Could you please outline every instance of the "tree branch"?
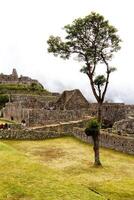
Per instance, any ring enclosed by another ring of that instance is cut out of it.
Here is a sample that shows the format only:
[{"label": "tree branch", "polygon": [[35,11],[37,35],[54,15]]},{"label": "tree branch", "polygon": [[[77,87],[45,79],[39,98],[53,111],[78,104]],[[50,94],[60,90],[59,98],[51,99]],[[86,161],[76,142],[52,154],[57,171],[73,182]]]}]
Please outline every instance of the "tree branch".
[{"label": "tree branch", "polygon": [[110,72],[108,62],[106,61],[104,56],[103,55],[102,53],[101,56],[105,64],[106,64],[107,70],[106,72],[107,74],[106,82],[104,90],[102,94],[102,101],[103,103],[104,99],[107,89],[109,81],[109,76]]},{"label": "tree branch", "polygon": [[91,71],[91,67],[89,63],[88,62],[87,68],[88,66],[88,73],[87,74],[89,78],[92,90],[95,97],[97,101],[98,103],[99,101],[99,96],[97,94],[96,90],[94,86],[93,76]]}]

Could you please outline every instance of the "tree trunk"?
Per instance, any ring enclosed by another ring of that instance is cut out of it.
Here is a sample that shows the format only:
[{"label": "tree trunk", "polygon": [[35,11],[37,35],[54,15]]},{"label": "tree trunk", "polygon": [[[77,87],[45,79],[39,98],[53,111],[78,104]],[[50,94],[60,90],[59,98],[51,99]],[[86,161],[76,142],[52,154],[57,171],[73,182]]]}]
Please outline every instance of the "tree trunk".
[{"label": "tree trunk", "polygon": [[98,102],[98,121],[101,125],[102,121],[102,103],[100,102]]},{"label": "tree trunk", "polygon": [[94,159],[95,157],[94,165],[97,166],[101,166],[100,158],[99,149],[99,145],[100,133],[97,134],[93,136],[92,137],[94,145],[93,149],[94,151]]},{"label": "tree trunk", "polygon": [[[94,165],[97,166],[101,166],[100,157],[99,149],[100,135],[100,128],[98,132],[98,133],[94,135],[93,134],[92,140],[93,138],[94,148],[93,146],[94,152],[94,156],[95,160]],[[98,121],[100,124],[101,127],[102,115],[102,103],[98,103]]]}]

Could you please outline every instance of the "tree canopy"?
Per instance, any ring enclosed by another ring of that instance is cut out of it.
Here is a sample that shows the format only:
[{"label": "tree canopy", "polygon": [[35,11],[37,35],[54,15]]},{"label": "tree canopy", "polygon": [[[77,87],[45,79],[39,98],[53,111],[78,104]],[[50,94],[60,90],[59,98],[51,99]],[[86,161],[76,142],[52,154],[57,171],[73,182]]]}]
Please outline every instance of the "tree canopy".
[{"label": "tree canopy", "polygon": [[[90,80],[91,86],[95,97],[98,102],[102,101],[103,103],[108,84],[109,78],[110,73],[116,69],[109,65],[109,61],[113,58],[114,52],[117,52],[120,48],[120,44],[121,40],[117,33],[118,31],[114,26],[110,25],[108,20],[105,20],[103,16],[97,13],[93,12],[87,16],[83,18],[79,18],[73,21],[72,24],[67,24],[64,28],[66,35],[63,41],[59,36],[50,36],[47,42],[49,46],[48,51],[49,53],[53,53],[55,56],[59,56],[64,59],[69,59],[73,54],[77,55],[78,60],[83,62],[86,64],[82,67],[81,71],[87,74]],[[103,63],[106,67],[106,74],[96,77],[95,72],[97,65]],[[103,91],[102,91],[100,96],[99,88],[102,88],[103,86]],[[100,87],[95,87],[97,82],[101,84],[97,85]],[[95,85],[94,83],[95,80]]]}]

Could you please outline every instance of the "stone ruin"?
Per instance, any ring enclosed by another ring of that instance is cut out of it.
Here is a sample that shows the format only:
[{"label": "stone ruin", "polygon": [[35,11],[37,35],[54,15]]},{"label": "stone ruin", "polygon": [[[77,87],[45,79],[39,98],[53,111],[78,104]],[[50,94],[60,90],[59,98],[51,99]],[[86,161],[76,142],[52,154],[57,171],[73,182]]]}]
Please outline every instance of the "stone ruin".
[{"label": "stone ruin", "polygon": [[6,75],[2,73],[0,75],[0,83],[3,84],[26,84],[30,85],[32,83],[40,84],[37,80],[33,79],[30,79],[32,78],[26,76],[22,76],[22,75],[19,77],[16,69],[14,68],[13,67],[12,74],[8,75]]},{"label": "stone ruin", "polygon": [[[96,116],[97,114],[97,104],[88,102],[79,90],[74,90],[70,91],[65,91],[60,95],[48,95],[44,96],[34,95],[11,95],[10,100],[10,102],[6,104],[6,105],[2,112],[3,113],[3,117],[10,120],[12,119],[20,123],[21,123],[22,119],[26,121],[26,125],[30,127],[37,126],[41,126],[41,125],[57,123],[70,121],[84,119],[90,116]],[[106,126],[110,127],[117,121],[125,118],[125,105],[123,104],[104,104],[103,106],[103,110],[102,114],[104,120],[103,121],[106,125]]]},{"label": "stone ruin", "polygon": [[[66,135],[74,136],[85,142],[92,143],[92,140],[84,134],[84,130],[85,124],[92,117],[97,116],[97,103],[89,103],[86,99],[78,89],[75,90],[65,91],[60,95],[57,93],[51,93],[39,95],[23,94],[10,94],[10,100],[2,110],[0,111],[4,118],[18,122],[18,124],[13,125],[10,130],[4,129],[0,129],[0,138],[7,139],[42,139],[65,136]],[[106,128],[113,127],[109,129],[101,130],[100,145],[109,148],[132,154],[134,154],[134,141],[133,143],[134,135],[134,106],[127,105],[118,103],[104,103],[102,109],[103,126]],[[40,84],[37,80],[32,79],[28,77],[22,76],[18,77],[16,69],[14,69],[11,75],[0,74],[0,83],[5,84],[29,84],[33,83]],[[23,127],[25,123],[26,127]]]},{"label": "stone ruin", "polygon": [[56,104],[56,108],[60,109],[61,110],[73,110],[78,109],[87,108],[89,107],[89,103],[85,98],[80,91],[81,90],[76,89],[75,90],[65,91],[61,94],[60,98],[57,100]]},{"label": "stone ruin", "polygon": [[[84,132],[85,123],[93,117],[97,115],[97,103],[89,103],[81,93],[79,90],[73,90],[71,91],[64,91],[61,95],[55,94],[51,94],[43,96],[37,95],[12,94],[10,97],[10,102],[6,104],[2,111],[3,113],[3,117],[10,120],[14,120],[18,122],[18,130],[16,127],[9,130],[4,129],[0,131],[0,138],[7,139],[42,139],[58,137],[67,136],[72,136],[76,137],[85,142],[92,143],[91,138],[86,136]],[[134,106],[129,106],[122,104],[108,103],[104,103],[102,110],[103,121],[106,127],[113,127],[113,129],[109,129],[101,130],[100,145],[101,146],[131,154],[134,154],[134,143],[132,135],[134,135]],[[25,122],[26,127],[22,126],[22,122]],[[127,131],[130,134],[126,134]],[[128,135],[131,137],[126,137]]]},{"label": "stone ruin", "polygon": [[[5,107],[4,109],[3,107],[3,117],[7,119],[11,119],[11,118],[20,123],[24,119],[25,119],[27,126],[34,126],[47,124],[51,124],[55,123],[60,122],[75,120],[85,118],[88,114],[88,109],[87,111],[88,106],[88,102],[87,101],[81,93],[80,91],[76,90],[76,92],[74,91],[68,92],[68,90],[66,94],[71,93],[70,97],[73,96],[70,99],[70,103],[67,104],[71,106],[71,99],[78,99],[78,102],[72,101],[72,108],[70,107],[69,106],[70,110],[65,106],[64,107],[63,105],[64,109],[60,110],[61,108],[58,101],[62,101],[62,98],[60,98],[64,95],[62,93],[61,96],[55,95],[46,96],[32,95],[11,95],[10,100],[11,102],[7,103]],[[78,104],[81,102],[82,107],[80,109],[73,109],[74,104],[78,108]],[[65,100],[64,104],[67,105]]]},{"label": "stone ruin", "polygon": [[126,114],[125,119],[120,120],[114,123],[113,129],[113,133],[115,133],[121,135],[134,137],[134,105],[126,105],[125,110],[126,110]]}]

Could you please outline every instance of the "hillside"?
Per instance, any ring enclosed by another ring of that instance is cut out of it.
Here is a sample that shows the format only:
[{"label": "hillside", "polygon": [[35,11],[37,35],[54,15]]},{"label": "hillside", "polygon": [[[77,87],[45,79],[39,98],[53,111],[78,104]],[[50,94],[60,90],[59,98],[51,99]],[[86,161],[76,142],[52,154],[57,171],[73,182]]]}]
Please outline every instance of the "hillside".
[{"label": "hillside", "polygon": [[6,83],[8,84],[4,83],[6,84],[0,84],[0,94],[17,94],[15,93],[20,94],[35,94],[46,95],[50,95],[50,91],[49,93],[46,89],[44,89],[42,85],[37,83],[25,84],[15,83],[10,84]]},{"label": "hillside", "polygon": [[41,94],[46,95],[51,93],[44,89],[44,88],[40,82],[38,80],[30,78],[31,77],[21,75],[19,76],[16,69],[14,68],[13,67],[12,73],[8,75],[6,74],[1,73],[0,76],[0,94],[20,94],[18,93],[23,94],[21,93],[26,94]]}]

